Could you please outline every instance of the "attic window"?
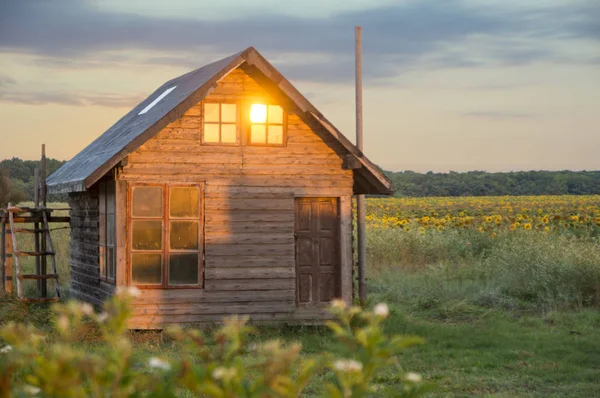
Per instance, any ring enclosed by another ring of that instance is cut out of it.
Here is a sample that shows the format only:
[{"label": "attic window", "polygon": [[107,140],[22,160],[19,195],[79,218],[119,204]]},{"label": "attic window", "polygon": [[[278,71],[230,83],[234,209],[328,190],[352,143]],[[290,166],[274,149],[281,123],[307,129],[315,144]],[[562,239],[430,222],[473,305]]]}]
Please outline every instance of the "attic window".
[{"label": "attic window", "polygon": [[239,118],[238,111],[238,107],[236,103],[219,103],[205,102],[203,106],[203,144],[238,144],[238,122]]},{"label": "attic window", "polygon": [[164,98],[178,86],[174,86],[166,90],[159,96],[142,110],[138,114],[138,115],[142,115],[146,113],[150,110],[159,102]]},{"label": "attic window", "polygon": [[250,119],[251,123],[249,139],[250,144],[255,145],[268,145],[281,146],[284,144],[285,124],[285,115],[282,108],[278,105],[252,104],[250,110]]}]

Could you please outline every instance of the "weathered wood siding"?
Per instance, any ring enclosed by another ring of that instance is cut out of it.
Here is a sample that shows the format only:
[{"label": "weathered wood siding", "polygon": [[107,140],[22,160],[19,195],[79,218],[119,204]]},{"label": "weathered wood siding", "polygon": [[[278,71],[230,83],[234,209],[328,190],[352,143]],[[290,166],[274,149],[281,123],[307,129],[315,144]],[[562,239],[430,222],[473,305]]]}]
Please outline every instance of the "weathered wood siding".
[{"label": "weathered wood siding", "polygon": [[70,274],[71,278],[70,291],[72,297],[100,306],[104,300],[112,295],[114,291],[114,286],[100,281],[99,274],[99,222],[98,195],[96,191],[88,191],[83,193],[73,193],[69,194],[68,202],[70,207],[70,224],[71,228],[70,245]]},{"label": "weathered wood siding", "polygon": [[[136,304],[132,327],[143,327],[172,322],[207,322],[221,319],[225,315],[234,313],[249,314],[254,320],[312,320],[324,317],[322,310],[296,310],[295,297],[294,196],[339,197],[344,223],[342,228],[343,288],[344,299],[350,300],[351,294],[351,248],[351,232],[348,226],[353,181],[352,170],[343,170],[340,144],[319,132],[315,132],[295,114],[288,114],[287,143],[284,147],[266,147],[246,146],[242,127],[242,144],[238,146],[201,145],[202,107],[199,103],[128,157],[127,163],[118,178],[130,182],[205,183],[205,289],[146,290]],[[263,101],[270,96],[240,68],[228,75],[208,97],[207,101],[233,100],[246,101],[254,99]],[[242,118],[248,113],[242,102]]]}]

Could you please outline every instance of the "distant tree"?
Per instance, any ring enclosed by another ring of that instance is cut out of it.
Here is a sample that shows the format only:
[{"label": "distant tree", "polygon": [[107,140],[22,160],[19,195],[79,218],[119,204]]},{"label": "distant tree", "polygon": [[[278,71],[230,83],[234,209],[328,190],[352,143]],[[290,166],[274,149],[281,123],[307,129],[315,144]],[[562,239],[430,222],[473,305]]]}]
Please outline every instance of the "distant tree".
[{"label": "distant tree", "polygon": [[[22,190],[25,194],[24,200],[33,201],[34,197],[34,170],[42,168],[39,160],[24,160],[14,157],[11,159],[5,159],[0,161],[0,168],[8,170],[10,175],[13,186],[13,189]],[[50,175],[66,162],[50,158],[47,158],[47,176]],[[63,202],[67,200],[66,194],[56,194],[48,196],[48,201],[58,201]]]},{"label": "distant tree", "polygon": [[600,171],[525,171],[501,173],[490,173],[483,171],[436,173],[431,172],[423,173],[418,173],[410,171],[386,173],[393,183],[396,196],[490,196],[515,195],[562,195],[566,194],[583,195],[600,194]]},{"label": "distant tree", "polygon": [[10,178],[9,171],[5,169],[0,169],[0,208],[6,207],[9,202],[15,204],[20,202],[25,199],[25,194],[22,189],[17,189],[14,185]]}]

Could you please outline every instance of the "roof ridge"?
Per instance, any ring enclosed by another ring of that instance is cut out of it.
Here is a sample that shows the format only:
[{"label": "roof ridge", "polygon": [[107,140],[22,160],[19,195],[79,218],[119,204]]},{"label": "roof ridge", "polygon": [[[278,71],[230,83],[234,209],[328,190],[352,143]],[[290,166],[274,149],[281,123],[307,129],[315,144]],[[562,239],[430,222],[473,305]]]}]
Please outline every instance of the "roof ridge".
[{"label": "roof ridge", "polygon": [[168,84],[177,80],[194,74],[212,66],[213,65],[224,61],[231,58],[232,60],[240,56],[246,52],[250,49],[255,49],[252,47],[245,48],[246,49],[230,55],[215,61],[204,65],[185,73],[184,74],[169,80],[159,87],[159,88],[163,87]]}]

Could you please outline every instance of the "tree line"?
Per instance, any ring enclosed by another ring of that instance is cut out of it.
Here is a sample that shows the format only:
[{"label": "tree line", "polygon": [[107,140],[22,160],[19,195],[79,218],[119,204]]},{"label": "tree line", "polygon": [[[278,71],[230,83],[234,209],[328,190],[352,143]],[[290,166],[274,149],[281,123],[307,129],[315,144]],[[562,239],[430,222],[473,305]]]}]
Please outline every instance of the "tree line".
[{"label": "tree line", "polygon": [[386,172],[393,182],[396,196],[420,197],[431,196],[474,196],[535,195],[581,195],[600,194],[600,171],[533,171],[501,172],[493,173],[482,171],[438,173],[429,172],[425,173],[419,173],[411,171]]},{"label": "tree line", "polygon": [[[600,171],[526,171],[495,173],[482,171],[438,173],[419,173],[411,171],[386,172],[393,182],[396,196],[420,197],[431,196],[480,196],[529,195],[579,195],[600,194]],[[5,207],[7,202],[34,201],[34,170],[41,167],[39,160],[24,160],[16,158],[0,160],[0,206]],[[48,176],[66,162],[50,158],[46,160]],[[66,194],[49,195],[48,201],[66,201]]]},{"label": "tree line", "polygon": [[[0,207],[5,207],[8,202],[15,203],[23,201],[34,201],[34,170],[37,168],[41,170],[41,160],[24,160],[14,157],[11,159],[5,159],[0,162]],[[46,164],[47,170],[47,175],[51,174],[66,162],[48,157]],[[61,194],[59,195],[48,195],[48,201],[66,201],[66,195]]]}]

